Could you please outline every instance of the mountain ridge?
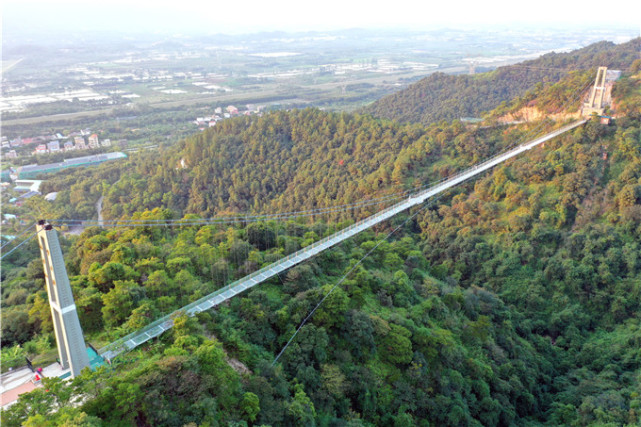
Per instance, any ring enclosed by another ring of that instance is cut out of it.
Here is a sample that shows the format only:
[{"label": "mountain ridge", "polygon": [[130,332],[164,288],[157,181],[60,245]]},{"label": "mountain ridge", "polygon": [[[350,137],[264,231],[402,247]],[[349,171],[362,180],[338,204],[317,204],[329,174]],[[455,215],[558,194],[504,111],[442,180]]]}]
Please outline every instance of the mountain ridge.
[{"label": "mountain ridge", "polygon": [[[425,207],[392,237],[388,234],[406,218],[401,217],[359,235],[216,309],[191,318],[179,317],[172,331],[101,371],[83,375],[66,390],[58,380],[45,380],[50,393],[33,392],[1,415],[3,425],[46,424],[145,425],[365,425],[637,425],[641,420],[641,360],[639,356],[641,293],[641,83],[637,69],[623,75],[613,91],[621,115],[608,127],[595,120],[500,166]],[[351,114],[306,109],[226,121],[165,151],[132,156],[125,165],[103,165],[96,169],[62,173],[43,184],[43,191],[61,190],[55,204],[29,199],[33,210],[60,217],[93,211],[96,198],[102,195],[110,218],[162,219],[213,215],[224,212],[304,209],[412,188],[450,175],[554,124],[547,121],[511,126],[467,126],[456,120],[422,126]],[[231,225],[87,229],[79,236],[62,239],[81,324],[92,342],[105,342],[117,334],[140,328],[162,314],[331,233],[348,216],[310,223],[294,221]],[[37,246],[32,242],[15,253],[9,273],[3,268],[3,345],[44,348],[51,326]],[[554,109],[559,93],[574,94],[582,81],[581,77],[535,88],[527,97],[495,110],[497,117],[526,100]],[[346,280],[331,293],[275,366],[272,360],[307,315],[344,275]],[[228,365],[232,357],[248,368],[241,374]],[[79,405],[68,405],[70,395],[78,398]]]},{"label": "mountain ridge", "polygon": [[402,122],[420,123],[425,125],[442,120],[450,121],[464,117],[477,117],[498,107],[504,102],[509,102],[524,95],[538,84],[551,85],[562,80],[567,72],[583,70],[589,75],[594,75],[593,68],[606,65],[612,68],[625,68],[637,58],[641,43],[641,38],[637,38],[617,46],[611,42],[598,42],[578,50],[566,53],[549,53],[537,59],[499,68],[493,71],[475,75],[449,75],[442,73],[435,73],[394,94],[386,96],[361,110],[362,113]]}]

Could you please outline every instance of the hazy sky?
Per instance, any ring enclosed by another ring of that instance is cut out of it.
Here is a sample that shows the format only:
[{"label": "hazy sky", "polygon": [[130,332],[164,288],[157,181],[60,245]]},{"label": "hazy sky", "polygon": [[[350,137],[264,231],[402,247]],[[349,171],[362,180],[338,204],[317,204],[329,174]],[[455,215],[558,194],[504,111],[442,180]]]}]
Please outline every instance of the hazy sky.
[{"label": "hazy sky", "polygon": [[[401,27],[421,28],[445,25],[540,23],[552,24],[597,22],[608,25],[623,25],[638,28],[641,24],[641,0],[618,0],[614,2],[604,2],[600,0],[540,0],[526,1],[504,0],[322,0],[120,0],[3,0],[3,31],[57,30],[68,31],[105,31],[148,32],[152,31],[194,33],[242,33],[269,30],[323,30],[344,28]],[[610,12],[606,7],[610,5],[614,8]]]}]

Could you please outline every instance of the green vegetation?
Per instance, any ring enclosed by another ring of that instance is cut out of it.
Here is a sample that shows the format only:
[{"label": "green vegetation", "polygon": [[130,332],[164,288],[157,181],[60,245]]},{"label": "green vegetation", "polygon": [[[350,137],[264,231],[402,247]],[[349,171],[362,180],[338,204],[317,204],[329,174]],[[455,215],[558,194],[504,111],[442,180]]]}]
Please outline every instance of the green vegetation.
[{"label": "green vegetation", "polygon": [[[401,122],[421,123],[425,125],[442,120],[454,120],[463,117],[477,117],[498,107],[503,103],[525,95],[529,90],[532,97],[521,102],[531,101],[535,95],[540,95],[540,88],[564,80],[567,73],[576,70],[585,70],[573,78],[594,79],[596,67],[606,65],[612,69],[627,69],[632,61],[637,60],[641,39],[638,38],[616,46],[610,42],[600,42],[572,52],[559,54],[551,53],[534,60],[528,61],[512,66],[501,67],[492,72],[475,75],[461,75],[457,76],[440,73],[433,74],[411,85],[406,89],[385,97],[362,110],[367,113]],[[574,85],[564,81],[563,85],[557,85],[553,91],[548,91],[549,99],[539,99],[541,105],[549,107],[561,107],[555,103],[565,99],[562,95],[563,89],[569,89],[573,94]],[[538,84],[537,91],[531,91]]]},{"label": "green vegetation", "polygon": [[[627,115],[604,127],[595,120],[504,164],[425,208],[387,241],[380,241],[407,217],[367,231],[212,310],[193,318],[179,317],[173,330],[96,372],[87,372],[67,387],[54,378],[1,414],[3,425],[393,425],[630,425],[641,424],[641,317],[641,114],[634,104],[641,93],[638,62],[624,68],[632,70],[615,87],[615,101]],[[530,135],[531,127],[465,128],[460,122],[420,125],[401,125],[360,115],[327,113],[310,109],[232,120],[158,153],[131,156],[125,168],[105,164],[92,171],[69,171],[46,183],[50,191],[60,190],[61,202],[32,205],[53,218],[90,214],[92,203],[101,195],[109,218],[190,218],[236,212],[278,212],[335,205],[415,187],[450,174]],[[374,207],[335,215],[324,221],[265,222],[241,226],[90,228],[63,243],[80,318],[89,341],[97,345],[108,342],[328,234]],[[44,344],[52,329],[37,249],[33,241],[3,263],[3,359]],[[337,281],[371,250],[370,254],[328,298],[273,367],[271,363],[303,319]],[[544,100],[547,87],[534,88]]]},{"label": "green vegetation", "polygon": [[[43,192],[59,191],[59,200],[52,204],[33,201],[47,218],[89,218],[95,216],[93,204],[104,195],[103,210],[106,219],[130,218],[136,211],[169,208],[175,215],[195,214],[209,217],[222,214],[255,212],[270,213],[312,209],[356,202],[365,197],[382,196],[405,189],[421,187],[487,157],[528,130],[516,130],[508,135],[482,129],[467,129],[460,124],[439,123],[426,128],[416,125],[402,125],[361,115],[327,113],[312,108],[287,112],[271,112],[260,118],[243,118],[225,121],[172,147],[131,155],[126,161],[99,166],[96,171],[71,172],[43,182]],[[375,211],[373,206],[359,210],[358,215]],[[339,219],[354,218],[353,213],[347,213]],[[95,179],[78,179],[90,176]]]}]

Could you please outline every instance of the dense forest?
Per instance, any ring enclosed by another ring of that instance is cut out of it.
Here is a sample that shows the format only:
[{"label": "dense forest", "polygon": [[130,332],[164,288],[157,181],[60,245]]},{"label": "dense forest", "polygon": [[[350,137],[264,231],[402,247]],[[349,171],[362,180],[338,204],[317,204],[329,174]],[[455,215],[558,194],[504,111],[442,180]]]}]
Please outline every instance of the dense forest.
[{"label": "dense forest", "polygon": [[[189,213],[210,216],[232,213],[268,213],[317,208],[355,202],[364,197],[384,196],[406,187],[426,185],[425,179],[437,179],[490,154],[502,143],[503,139],[488,138],[465,153],[458,153],[449,142],[451,137],[472,138],[481,131],[467,132],[463,126],[437,125],[426,129],[419,126],[401,125],[360,115],[326,113],[315,108],[288,112],[271,112],[260,118],[245,118],[224,121],[215,127],[187,139],[176,146],[161,151],[132,154],[125,164],[105,164],[97,171],[73,171],[43,182],[43,191],[60,191],[59,199],[52,207],[37,200],[33,208],[47,211],[50,218],[91,218],[96,216],[94,205],[99,196],[104,196],[103,213],[106,218],[115,219],[127,217],[142,209],[167,208],[179,216]],[[411,168],[423,168],[441,158],[440,169],[412,178]]]},{"label": "dense forest", "polygon": [[523,96],[537,85],[547,86],[559,82],[570,72],[585,71],[582,75],[588,79],[594,79],[596,67],[605,65],[613,69],[626,69],[632,61],[638,58],[638,53],[641,47],[641,39],[637,38],[626,43],[615,45],[610,42],[601,42],[567,53],[549,53],[537,59],[510,66],[501,67],[494,71],[475,75],[450,75],[442,73],[435,73],[411,85],[406,89],[385,97],[363,109],[364,113],[401,122],[419,123],[426,125],[442,120],[450,121],[464,117],[477,117],[498,107],[502,104]]},{"label": "dense forest", "polygon": [[[195,318],[179,317],[171,331],[94,372],[87,372],[69,384],[52,378],[2,414],[2,425],[324,425],[347,426],[370,425],[638,425],[641,421],[641,139],[641,61],[636,61],[616,84],[613,96],[621,114],[609,127],[596,120],[504,164],[423,207],[366,232]],[[420,126],[390,122],[361,115],[330,113],[308,109],[232,120],[160,152],[131,156],[126,166],[105,164],[94,170],[64,172],[44,184],[61,193],[55,205],[33,200],[32,209],[51,219],[95,216],[94,202],[103,195],[106,217],[154,219],[207,217],[230,213],[275,212],[330,206],[416,188],[449,175],[555,124],[550,121],[513,127],[465,127],[458,121]],[[88,341],[98,347],[338,229],[375,209],[371,207],[320,218],[232,225],[90,228],[62,239],[80,318]],[[3,367],[53,348],[52,326],[37,247],[33,241],[3,262],[2,317]],[[306,316],[340,279],[342,284],[332,292],[274,365],[274,359]],[[551,88],[542,86],[533,91],[544,101]]]},{"label": "dense forest", "polygon": [[[130,218],[135,212],[157,208],[169,209],[177,218],[191,213],[208,217],[232,214],[271,213],[307,210],[357,202],[363,199],[394,195],[401,191],[422,187],[498,152],[531,132],[528,128],[514,129],[504,133],[443,122],[426,127],[418,125],[402,125],[357,114],[331,113],[309,108],[302,110],[272,112],[261,117],[229,120],[185,140],[173,147],[130,155],[128,160],[101,166],[98,170],[68,171],[43,182],[43,192],[58,191],[58,199],[53,204],[39,200],[30,201],[32,210],[41,212],[44,217],[61,219],[76,218],[90,219],[96,217],[95,202],[103,196],[102,214],[108,219]],[[353,213],[349,212],[337,219],[355,218]],[[357,213],[372,212],[372,208]]]}]

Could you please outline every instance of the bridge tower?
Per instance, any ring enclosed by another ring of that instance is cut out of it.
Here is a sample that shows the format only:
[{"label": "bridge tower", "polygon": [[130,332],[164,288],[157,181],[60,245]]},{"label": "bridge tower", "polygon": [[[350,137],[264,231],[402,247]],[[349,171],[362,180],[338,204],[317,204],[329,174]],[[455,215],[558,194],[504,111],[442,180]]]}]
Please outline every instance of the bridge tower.
[{"label": "bridge tower", "polygon": [[604,107],[603,105],[606,89],[606,81],[607,67],[598,67],[597,74],[594,85],[591,92],[590,97],[588,102],[584,104],[583,111],[583,115],[590,115],[594,112],[599,115],[603,114]]},{"label": "bridge tower", "polygon": [[40,219],[37,226],[39,245],[43,262],[46,284],[53,321],[54,330],[58,348],[59,359],[63,369],[70,369],[72,377],[78,376],[84,367],[90,366],[89,359],[72,292],[57,234],[51,225]]}]

